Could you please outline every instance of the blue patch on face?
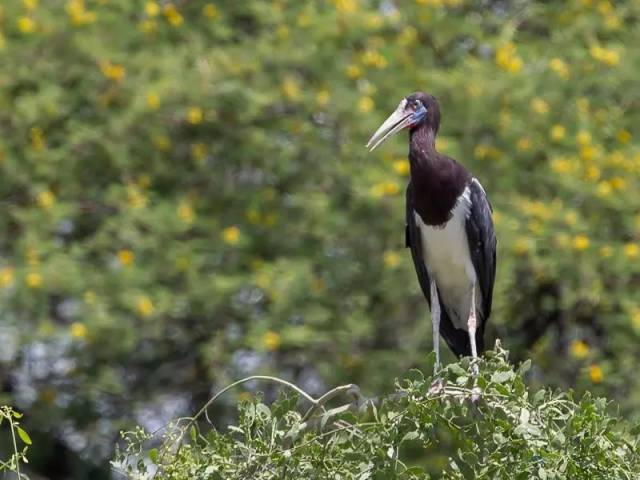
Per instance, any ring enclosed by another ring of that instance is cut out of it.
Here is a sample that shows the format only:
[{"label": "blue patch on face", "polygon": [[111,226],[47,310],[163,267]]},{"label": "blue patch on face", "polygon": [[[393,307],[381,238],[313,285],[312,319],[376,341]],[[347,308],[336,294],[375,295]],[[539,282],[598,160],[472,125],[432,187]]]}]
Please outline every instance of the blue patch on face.
[{"label": "blue patch on face", "polygon": [[427,113],[427,108],[423,105],[421,104],[420,108],[413,113],[411,118],[412,124],[416,124],[422,121],[423,120]]}]

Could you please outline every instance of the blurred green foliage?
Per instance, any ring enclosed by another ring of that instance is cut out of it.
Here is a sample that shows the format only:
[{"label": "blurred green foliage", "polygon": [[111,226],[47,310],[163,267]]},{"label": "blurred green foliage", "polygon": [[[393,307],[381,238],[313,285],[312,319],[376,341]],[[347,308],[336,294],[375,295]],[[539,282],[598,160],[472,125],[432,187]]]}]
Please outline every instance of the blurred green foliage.
[{"label": "blurred green foliage", "polygon": [[[338,478],[347,480],[388,479],[495,479],[636,479],[640,466],[639,439],[625,422],[606,414],[606,399],[595,399],[588,393],[576,401],[571,393],[555,393],[542,389],[534,394],[526,388],[523,376],[532,364],[527,360],[516,370],[508,361],[506,352],[499,347],[486,353],[487,360],[477,377],[472,376],[468,358],[448,365],[440,378],[445,386],[436,387],[432,377],[425,378],[419,370],[414,370],[396,386],[396,394],[374,403],[365,400],[358,410],[353,402],[336,407],[309,419],[296,411],[297,396],[282,398],[270,407],[256,398],[240,403],[238,423],[224,432],[213,429],[197,430],[189,419],[175,422],[161,433],[158,447],[150,448],[144,444],[155,437],[138,429],[123,434],[126,447],[118,452],[114,466],[130,478],[155,478],[171,480],[212,479]],[[426,451],[429,462],[417,460],[424,456]]]},{"label": "blurred green foliage", "polygon": [[[54,463],[68,475],[86,476],[87,465],[108,459],[119,428],[138,422],[150,428],[203,404],[213,390],[249,373],[278,373],[314,391],[349,380],[369,392],[388,391],[395,376],[421,363],[430,346],[430,325],[404,240],[404,186],[407,182],[406,143],[399,137],[371,156],[363,148],[368,137],[404,95],[421,88],[438,96],[443,114],[438,148],[468,166],[484,185],[494,206],[499,248],[498,272],[489,337],[500,337],[517,356],[533,355],[532,382],[589,389],[619,401],[624,414],[640,418],[640,378],[636,375],[640,332],[640,184],[640,92],[637,79],[640,6],[637,1],[575,0],[556,2],[469,0],[162,1],[96,0],[5,0],[0,7],[0,197],[3,209],[0,218],[0,402],[19,406],[37,445],[67,452],[33,460],[34,469],[51,473]],[[231,401],[218,407],[220,418],[233,411]]]}]

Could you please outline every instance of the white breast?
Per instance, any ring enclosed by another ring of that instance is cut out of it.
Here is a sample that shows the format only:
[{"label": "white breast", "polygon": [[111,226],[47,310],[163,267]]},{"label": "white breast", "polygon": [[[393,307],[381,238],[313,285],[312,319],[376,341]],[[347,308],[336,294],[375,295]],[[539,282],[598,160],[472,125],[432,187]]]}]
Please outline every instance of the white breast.
[{"label": "white breast", "polygon": [[[416,223],[421,232],[422,248],[425,265],[430,276],[436,283],[444,306],[455,327],[467,330],[467,325],[471,296],[471,288],[476,282],[476,273],[470,256],[465,226],[471,208],[470,193],[467,186],[453,210],[451,219],[443,226],[434,227],[424,224],[418,213],[414,212]],[[481,296],[476,288],[476,304],[479,311]]]}]

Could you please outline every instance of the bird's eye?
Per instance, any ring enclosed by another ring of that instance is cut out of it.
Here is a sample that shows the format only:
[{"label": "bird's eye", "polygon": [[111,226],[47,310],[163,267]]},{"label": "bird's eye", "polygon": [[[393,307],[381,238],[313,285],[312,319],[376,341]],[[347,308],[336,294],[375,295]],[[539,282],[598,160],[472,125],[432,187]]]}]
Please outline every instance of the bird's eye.
[{"label": "bird's eye", "polygon": [[419,100],[416,100],[414,103],[414,107],[416,110],[420,108],[421,106],[421,104]]}]

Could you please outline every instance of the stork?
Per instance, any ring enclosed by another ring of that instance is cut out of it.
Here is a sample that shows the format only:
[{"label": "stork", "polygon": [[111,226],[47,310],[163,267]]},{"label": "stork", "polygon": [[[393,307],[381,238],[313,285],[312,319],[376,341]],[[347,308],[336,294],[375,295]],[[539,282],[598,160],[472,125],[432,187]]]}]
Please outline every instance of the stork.
[{"label": "stork", "polygon": [[371,152],[391,136],[404,129],[409,129],[409,148],[410,180],[406,192],[406,225],[405,244],[410,248],[420,287],[430,307],[433,330],[433,347],[436,354],[436,372],[440,365],[439,337],[441,333],[450,349],[459,357],[471,355],[474,359],[474,372],[478,372],[476,358],[484,350],[484,328],[490,316],[496,265],[496,240],[492,219],[492,209],[482,185],[457,161],[438,152],[435,143],[440,121],[440,110],[435,96],[422,92],[416,92],[402,99],[397,108],[372,136],[367,145]]}]

